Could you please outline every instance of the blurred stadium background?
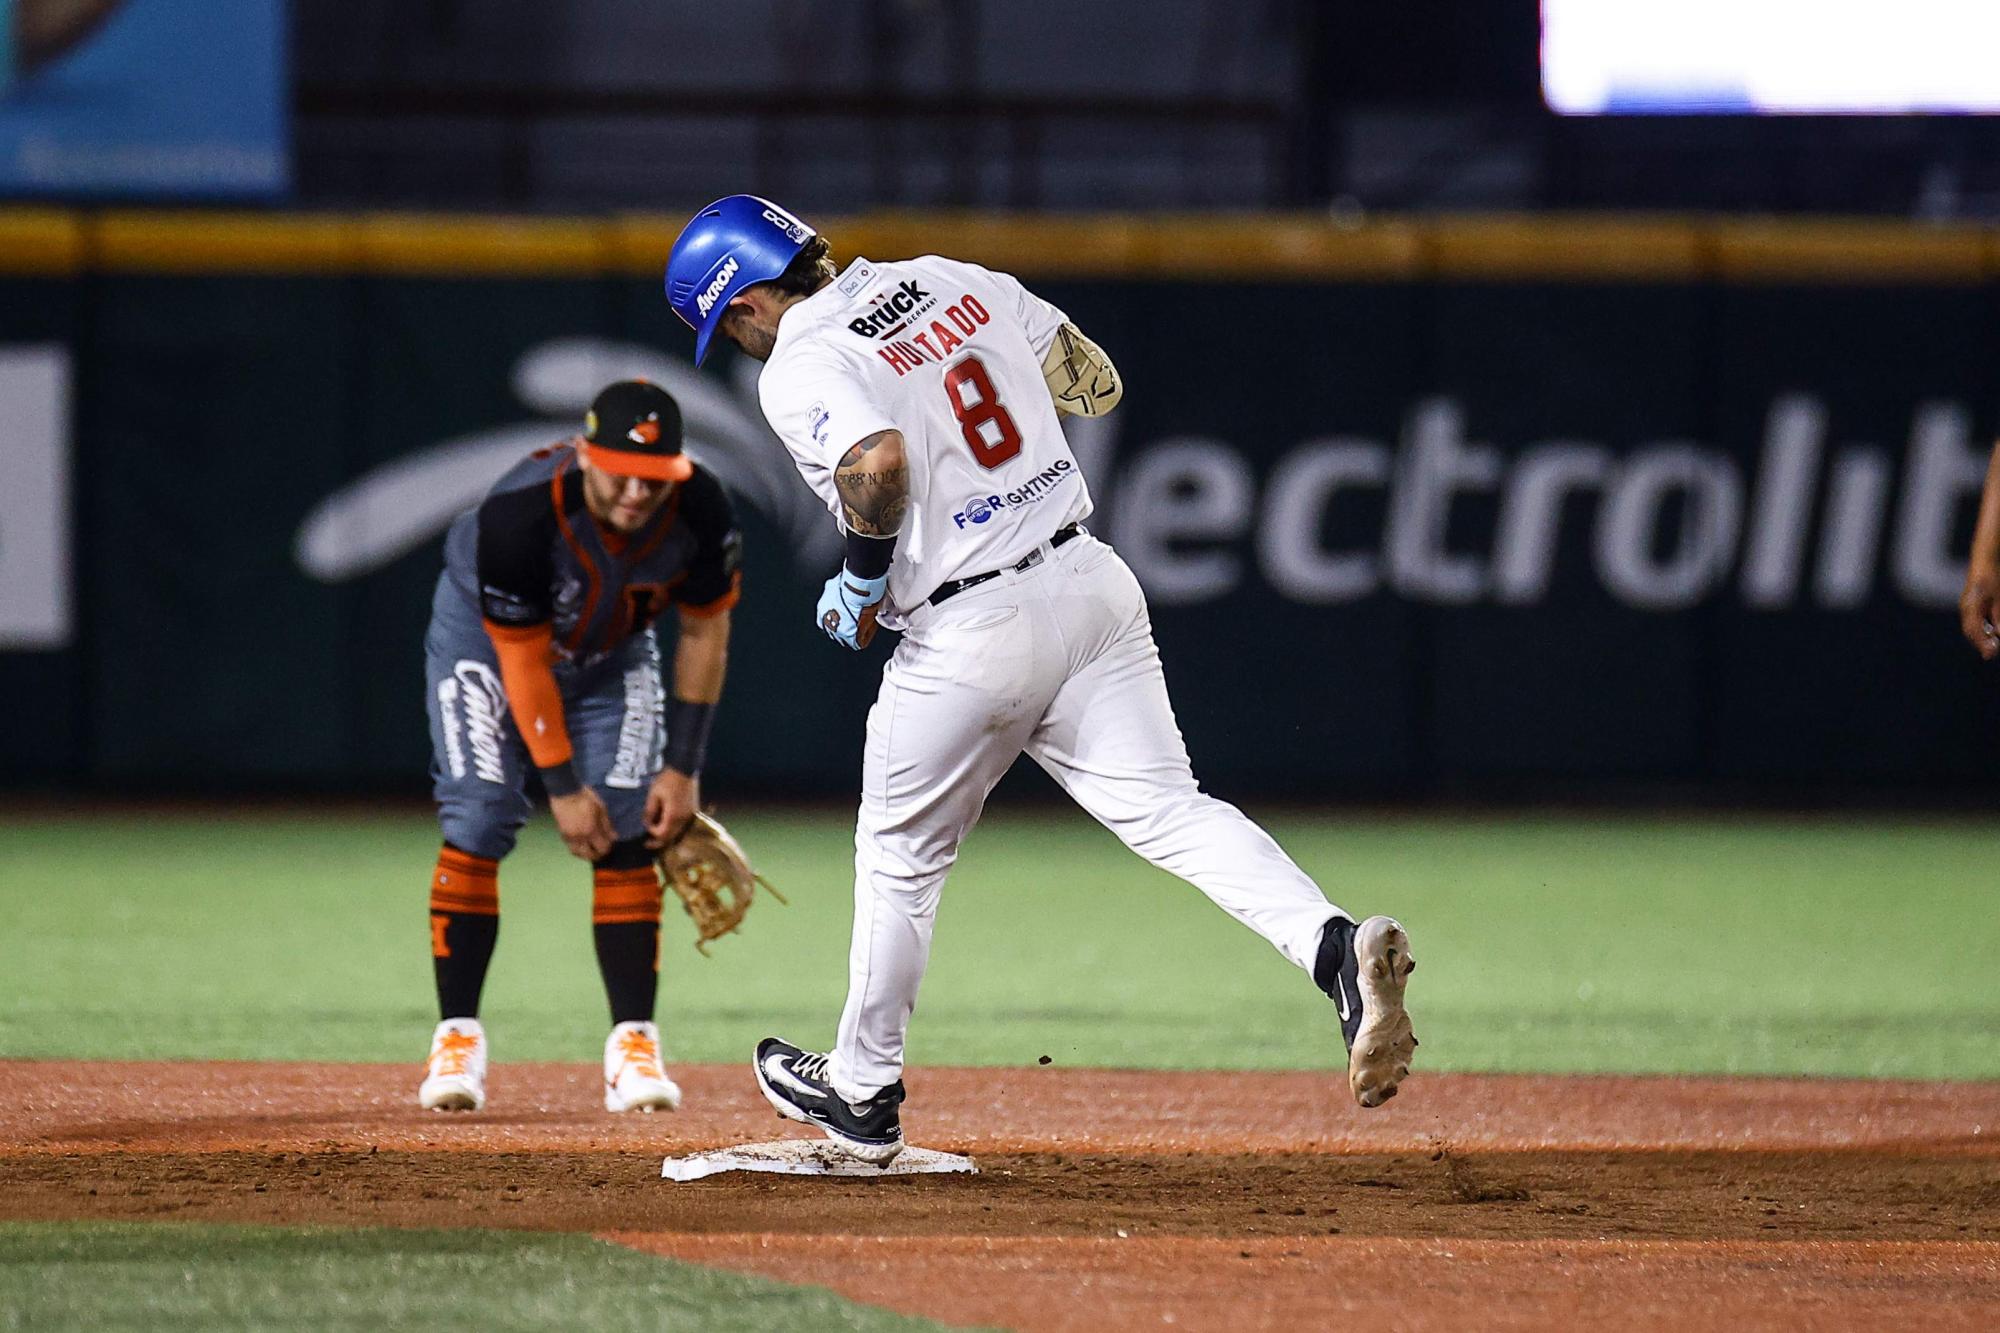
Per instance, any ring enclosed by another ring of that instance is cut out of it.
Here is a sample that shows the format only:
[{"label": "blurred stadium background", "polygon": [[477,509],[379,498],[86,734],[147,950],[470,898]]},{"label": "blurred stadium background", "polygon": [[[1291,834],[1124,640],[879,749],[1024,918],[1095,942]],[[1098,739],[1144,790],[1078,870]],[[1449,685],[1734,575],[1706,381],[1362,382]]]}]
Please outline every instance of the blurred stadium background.
[{"label": "blurred stadium background", "polygon": [[[1980,803],[1995,793],[1992,693],[1950,631],[1970,513],[1993,428],[1996,123],[1984,115],[1553,114],[1544,101],[1535,4],[1221,4],[745,3],[714,11],[636,3],[214,3],[43,3],[15,14],[73,12],[81,40],[20,76],[0,118],[0,386],[12,472],[0,545],[0,689],[32,703],[0,735],[0,781],[22,793],[421,794],[426,747],[412,685],[442,524],[515,452],[566,432],[597,384],[642,369],[691,392],[697,442],[752,510],[750,585],[712,787],[733,797],[846,797],[875,666],[816,655],[795,624],[831,547],[745,394],[750,367],[725,361],[694,388],[686,338],[657,293],[662,254],[692,206],[740,187],[768,193],[820,223],[843,255],[942,251],[1021,271],[1114,347],[1134,390],[1120,414],[1079,437],[1105,532],[1146,579],[1194,754],[1222,790],[1301,803],[1358,798]],[[1601,32],[1603,6],[1553,4],[1583,97],[1670,104],[1671,79]],[[1741,111],[1771,56],[1746,37],[1735,101],[1723,85],[1724,18],[1634,4],[1639,37],[1709,24],[1688,93],[1709,110]],[[1879,78],[1783,95],[1927,107],[1939,95]]]},{"label": "blurred stadium background", "polygon": [[[421,888],[431,854],[420,645],[445,524],[516,456],[569,433],[601,383],[643,373],[682,396],[695,453],[734,487],[747,521],[746,585],[706,793],[759,839],[798,907],[765,912],[708,972],[669,962],[663,1011],[678,1058],[729,1060],[770,1023],[830,1026],[843,979],[849,807],[880,656],[834,654],[805,623],[838,546],[755,409],[753,365],[721,353],[701,373],[658,288],[667,246],[694,207],[740,189],[772,196],[822,228],[840,258],[938,252],[1014,271],[1069,312],[1123,368],[1125,405],[1073,434],[1106,536],[1142,576],[1195,768],[1210,789],[1266,815],[1340,902],[1402,913],[1423,950],[1428,1069],[2000,1077],[1999,933],[1983,895],[2000,786],[1993,679],[1958,637],[1953,609],[2000,403],[2000,22],[1988,4],[1524,0],[737,0],[715,7],[614,0],[0,0],[0,876],[0,1057],[418,1059],[430,1012]],[[1271,960],[1020,772],[969,849],[926,998],[930,1063],[1297,1067],[1318,1061],[1317,1003]],[[587,1058],[597,1025],[581,906],[522,897],[491,987],[523,1058]],[[570,876],[549,831],[526,836],[520,878]],[[1935,960],[1916,982],[1879,968],[1889,947]],[[783,961],[797,994],[759,988],[758,948]],[[28,1310],[80,1319],[82,1286]]]}]

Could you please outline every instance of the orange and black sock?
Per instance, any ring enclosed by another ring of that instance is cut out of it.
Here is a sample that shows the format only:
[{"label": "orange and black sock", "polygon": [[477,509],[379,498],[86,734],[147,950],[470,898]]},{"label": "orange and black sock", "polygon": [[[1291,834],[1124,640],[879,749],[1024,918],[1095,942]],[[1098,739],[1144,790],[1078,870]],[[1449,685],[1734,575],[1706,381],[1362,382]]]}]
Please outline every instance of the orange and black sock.
[{"label": "orange and black sock", "polygon": [[651,855],[640,838],[619,843],[593,867],[593,938],[613,1024],[631,1021],[653,1021],[658,977],[659,932],[664,891]]},{"label": "orange and black sock", "polygon": [[435,978],[441,1018],[477,1017],[481,992],[497,939],[499,903],[496,861],[472,855],[445,844],[432,876],[429,910]]}]

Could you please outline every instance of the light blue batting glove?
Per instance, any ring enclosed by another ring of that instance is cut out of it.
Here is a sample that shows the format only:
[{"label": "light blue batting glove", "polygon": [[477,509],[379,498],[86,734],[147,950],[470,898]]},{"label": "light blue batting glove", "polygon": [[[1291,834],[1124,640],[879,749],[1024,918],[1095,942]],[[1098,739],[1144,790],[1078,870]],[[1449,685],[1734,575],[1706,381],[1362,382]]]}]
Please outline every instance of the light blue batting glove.
[{"label": "light blue batting glove", "polygon": [[831,640],[858,652],[871,642],[876,628],[873,611],[886,594],[888,575],[869,580],[844,568],[827,581],[816,612],[819,625]]}]

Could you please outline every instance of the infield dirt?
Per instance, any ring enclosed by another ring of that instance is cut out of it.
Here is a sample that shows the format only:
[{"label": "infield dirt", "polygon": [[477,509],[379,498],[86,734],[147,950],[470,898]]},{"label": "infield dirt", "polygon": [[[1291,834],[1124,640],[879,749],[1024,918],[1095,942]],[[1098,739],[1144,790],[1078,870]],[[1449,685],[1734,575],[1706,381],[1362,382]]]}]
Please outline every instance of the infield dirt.
[{"label": "infield dirt", "polygon": [[855,1299],[941,1320],[1035,1328],[1320,1326],[1359,1320],[1406,1328],[1542,1326],[1595,1318],[1629,1326],[1840,1327],[1920,1320],[1930,1327],[2000,1327],[2000,1084],[1908,1084],[1803,1080],[1413,1076],[1399,1099],[1375,1113],[1355,1109],[1330,1075],[979,1069],[914,1071],[905,1125],[911,1141],[976,1156],[983,1175],[852,1180],[725,1176],[679,1185],[657,1178],[662,1155],[794,1134],[771,1115],[742,1066],[677,1068],[689,1100],[677,1116],[611,1117],[598,1109],[596,1069],[579,1065],[496,1068],[487,1112],[450,1118],[416,1110],[409,1066],[0,1062],[0,1218],[103,1218],[583,1230],[677,1258],[833,1288]]}]

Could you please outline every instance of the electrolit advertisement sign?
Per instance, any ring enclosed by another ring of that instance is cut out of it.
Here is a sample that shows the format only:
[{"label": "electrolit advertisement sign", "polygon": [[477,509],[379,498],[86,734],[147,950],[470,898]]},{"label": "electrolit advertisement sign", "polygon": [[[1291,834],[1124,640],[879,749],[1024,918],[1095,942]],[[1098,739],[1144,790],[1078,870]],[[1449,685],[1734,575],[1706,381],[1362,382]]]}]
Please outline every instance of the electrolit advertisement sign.
[{"label": "electrolit advertisement sign", "polygon": [[1547,105],[1562,114],[1875,114],[2000,112],[2000,4],[1993,0],[1542,0],[1542,85]]},{"label": "electrolit advertisement sign", "polygon": [[256,198],[282,195],[290,185],[286,4],[278,0],[0,0],[0,197]]}]

